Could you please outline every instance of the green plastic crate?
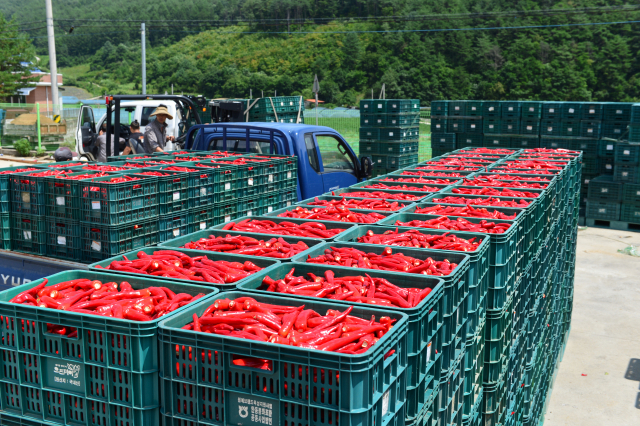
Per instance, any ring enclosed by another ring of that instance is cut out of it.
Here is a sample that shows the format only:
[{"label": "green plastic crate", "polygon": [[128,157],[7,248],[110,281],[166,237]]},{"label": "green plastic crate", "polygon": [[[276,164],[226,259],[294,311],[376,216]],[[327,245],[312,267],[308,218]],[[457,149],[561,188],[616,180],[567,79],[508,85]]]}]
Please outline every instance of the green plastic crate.
[{"label": "green plastic crate", "polygon": [[509,148],[511,145],[511,136],[495,135],[485,134],[483,141],[484,146],[488,148]]},{"label": "green plastic crate", "polygon": [[622,204],[621,209],[620,220],[624,222],[628,222],[638,224],[640,224],[640,206],[636,206],[632,205]]},{"label": "green plastic crate", "polygon": [[158,217],[158,242],[160,243],[184,235],[191,233],[190,211],[186,210],[180,212],[164,215]]},{"label": "green plastic crate", "polygon": [[45,217],[40,216],[11,213],[11,237],[12,249],[15,251],[34,254],[43,256],[47,254],[47,241],[46,222]]},{"label": "green plastic crate", "polygon": [[502,119],[495,117],[496,118],[489,117],[491,118],[483,118],[483,130],[484,134],[498,134],[502,133]]},{"label": "green plastic crate", "polygon": [[[148,176],[144,177],[136,176],[137,180],[119,183],[107,183],[112,176],[79,181],[81,217],[83,221],[106,225],[117,225],[156,217],[158,212],[157,185],[157,178]],[[134,176],[131,174],[122,174],[117,177]]]},{"label": "green plastic crate", "polygon": [[84,222],[80,222],[81,235],[82,239],[82,262],[89,263],[108,258],[118,254],[136,249],[140,249],[147,246],[158,244],[158,218],[139,221],[121,225],[103,225]]},{"label": "green plastic crate", "polygon": [[622,204],[627,205],[640,206],[640,183],[624,183],[622,189]]},{"label": "green plastic crate", "polygon": [[[390,274],[383,271],[371,271],[366,274],[373,278],[380,278],[385,279],[401,288],[432,288],[431,293],[417,306],[413,308],[397,308],[385,307],[386,310],[403,313],[408,316],[407,352],[409,359],[418,356],[424,361],[419,365],[413,365],[409,362],[407,372],[407,386],[412,387],[417,386],[425,377],[427,366],[437,351],[437,332],[442,316],[442,298],[444,290],[444,282],[438,278],[423,276],[407,276],[401,279],[396,275]],[[277,281],[284,278],[292,269],[293,264],[283,264],[274,267],[257,276],[240,284],[237,290],[264,295],[276,295],[272,292],[267,292],[262,283],[266,276]],[[344,269],[335,271],[329,266],[309,264],[296,264],[294,276],[305,276],[309,273],[324,277],[325,271],[334,271],[336,277],[353,276],[353,273]],[[342,301],[332,301],[345,307],[352,306],[366,306],[366,304]],[[292,299],[309,300],[319,300],[311,296],[289,295]]]},{"label": "green plastic crate", "polygon": [[[161,215],[179,212],[188,209],[188,198],[189,178],[188,173],[163,170],[159,172],[166,176],[157,176],[157,186],[158,214]],[[145,173],[151,173],[154,171],[149,171],[143,170],[135,174],[145,175]]]},{"label": "green plastic crate", "polygon": [[[521,134],[521,120],[517,118],[503,118],[501,121],[501,132],[499,133],[506,134]],[[503,109],[504,112],[504,106]]]},{"label": "green plastic crate", "polygon": [[26,165],[22,166],[10,167],[0,169],[0,192],[0,214],[10,212],[11,188],[10,178],[12,173],[20,173],[27,169],[44,170],[45,168],[41,165]]},{"label": "green plastic crate", "polygon": [[527,135],[534,135],[536,136],[540,134],[540,120],[523,119],[521,122],[521,127],[520,134]]},{"label": "green plastic crate", "polygon": [[580,122],[580,132],[579,136],[583,137],[600,139],[602,130],[602,123],[603,122],[599,121],[584,120]]},{"label": "green plastic crate", "polygon": [[[124,162],[134,160],[151,160],[155,159],[153,154],[131,154],[129,155],[125,155],[111,156],[107,158],[107,162],[111,163],[114,162]],[[163,156],[163,154],[160,155]]]},{"label": "green plastic crate", "polygon": [[[380,141],[378,144],[379,153],[389,155],[399,155],[416,154],[418,153],[419,143],[417,142],[396,142]],[[393,166],[389,166],[390,169]]]},{"label": "green plastic crate", "polygon": [[469,118],[465,120],[465,127],[464,132],[467,133],[475,133],[482,134],[483,132],[483,121],[481,118],[475,119]]},{"label": "green plastic crate", "polygon": [[537,148],[541,146],[540,142],[542,138],[520,135],[511,135],[510,144],[510,148],[520,149],[524,148],[525,149],[530,149]]},{"label": "green plastic crate", "polygon": [[[392,413],[398,413],[400,420],[392,420],[393,426],[404,424],[403,406],[406,394],[405,369],[407,364],[406,341],[407,316],[402,313],[359,307],[353,309],[351,315],[366,318],[388,315],[397,321],[395,326],[364,354],[346,357],[340,354],[190,331],[181,329],[187,323],[191,322],[193,314],[200,315],[212,302],[205,301],[162,322],[159,335],[162,364],[160,372],[163,378],[161,385],[165,402],[163,413],[165,424],[177,424],[184,421],[198,421],[215,422],[218,411],[227,414],[226,422],[233,424],[244,421],[236,413],[242,414],[249,405],[267,407],[268,424],[283,426],[314,407],[313,395],[325,395],[322,411],[327,416],[316,420],[317,425],[326,426],[339,415],[342,422],[364,426],[378,425]],[[233,365],[233,356],[256,357],[270,361],[270,372]],[[288,305],[303,305],[301,300],[256,294],[254,298],[261,303]],[[329,309],[344,309],[344,305],[322,301],[304,301],[305,308],[325,312]],[[220,388],[215,378],[250,374],[252,380],[238,381]],[[190,352],[211,354],[213,362],[200,368],[197,360],[188,356]],[[287,390],[292,386],[310,389],[308,393],[292,395]],[[224,295],[231,299],[247,295],[243,292],[229,292]],[[309,371],[309,375],[298,375],[291,377],[289,371]],[[183,402],[195,408],[187,413],[181,409]],[[271,383],[273,378],[273,386],[255,387],[255,383]],[[317,377],[321,370],[325,373],[325,382]],[[184,346],[185,351],[175,351],[176,344]],[[384,355],[394,349],[394,354],[386,359]]]},{"label": "green plastic crate", "polygon": [[563,123],[560,120],[546,119],[541,121],[540,126],[540,135],[545,136],[562,136],[562,127]]},{"label": "green plastic crate", "polygon": [[[104,270],[114,261],[123,261],[125,256],[129,259],[136,258],[139,252],[143,252],[150,255],[157,251],[169,249],[161,247],[145,247],[138,250],[134,250],[126,253],[119,254],[115,256],[89,265],[89,270],[94,271],[106,271],[125,276],[140,276],[141,274],[130,272],[111,270]],[[213,261],[222,260],[230,262],[238,262],[242,263],[248,259],[243,255],[222,253],[207,251],[192,250],[176,248],[172,248],[171,250],[184,253],[192,257],[199,256],[205,256]],[[156,276],[155,279],[161,282],[179,282],[185,284],[193,283],[214,286],[221,289],[230,290],[235,289],[238,284],[244,282],[245,278],[236,282],[227,284],[209,283],[203,281],[187,280],[176,278],[160,276]],[[278,260],[261,257],[256,257],[251,259],[252,263],[263,269],[269,268],[280,263]]]},{"label": "green plastic crate", "polygon": [[461,100],[458,100],[454,101],[449,101],[449,103],[448,108],[449,108],[448,112],[449,116],[467,116],[467,101]]},{"label": "green plastic crate", "polygon": [[81,249],[82,245],[79,222],[76,220],[49,217],[46,219],[47,237],[47,256],[74,261],[81,261]]},{"label": "green plastic crate", "polygon": [[[158,424],[161,403],[158,385],[161,358],[158,348],[158,326],[159,322],[189,309],[189,304],[160,319],[144,322],[139,322],[8,303],[12,297],[41,283],[40,279],[0,293],[0,314],[3,319],[3,339],[0,347],[6,360],[4,372],[1,376],[4,414],[11,414],[30,424],[56,425],[89,424],[88,419],[92,419],[93,424],[127,424],[133,426]],[[154,280],[146,277],[129,277],[107,273],[83,271],[66,271],[47,277],[49,285],[80,278],[103,281],[128,281],[135,290],[156,285]],[[212,287],[167,282],[163,284],[176,293],[205,294],[204,302],[211,301],[218,290]],[[46,323],[77,329],[77,339],[47,333]]]},{"label": "green plastic crate", "polygon": [[456,148],[459,149],[467,147],[482,147],[484,139],[482,134],[459,134],[456,138]]},{"label": "green plastic crate", "polygon": [[498,101],[483,101],[483,117],[501,117],[502,102]]},{"label": "green plastic crate", "polygon": [[603,202],[593,201],[587,200],[586,218],[591,219],[605,220],[614,221],[620,220],[621,207],[620,203],[610,202]]},{"label": "green plastic crate", "polygon": [[361,140],[371,141],[375,141],[380,139],[380,133],[382,129],[375,127],[364,127],[360,129],[359,134]]},{"label": "green plastic crate", "polygon": [[410,127],[406,128],[394,127],[388,127],[380,130],[380,140],[389,141],[413,141],[419,139],[419,127]]},{"label": "green plastic crate", "polygon": [[431,127],[432,137],[433,139],[433,134],[438,133],[438,134],[447,132],[447,119],[446,117],[434,116],[432,111],[431,123]]},{"label": "green plastic crate", "polygon": [[604,103],[603,108],[603,116],[605,121],[618,121],[629,122],[631,118],[632,103]]},{"label": "green plastic crate", "polygon": [[[10,175],[10,181],[11,195],[10,204],[12,213],[27,214],[42,216],[46,215],[45,189],[46,187],[45,182],[46,176],[34,176],[37,172],[28,172]],[[70,169],[57,169],[62,172],[72,173],[76,170]]]},{"label": "green plastic crate", "polygon": [[521,103],[521,114],[523,119],[527,119],[529,118],[536,119],[540,119],[542,112],[542,102],[536,101],[525,101]]},{"label": "green plastic crate", "polygon": [[[615,180],[624,184],[640,184],[640,169],[638,166],[634,165],[616,164],[614,167],[614,171],[613,175]],[[608,162],[607,165],[611,165]]]},{"label": "green plastic crate", "polygon": [[618,164],[637,165],[640,161],[640,144],[628,143],[630,144],[616,144],[614,151],[614,155],[615,163]]},{"label": "green plastic crate", "polygon": [[[431,113],[432,117],[435,116],[448,116],[449,106],[449,101],[444,100],[440,100],[438,101],[431,101]],[[362,110],[362,105],[361,108]]]},{"label": "green plastic crate", "polygon": [[[341,229],[345,231],[352,228],[357,225],[350,223],[345,223],[329,221],[319,221],[303,219],[271,217],[262,216],[250,217],[245,216],[243,217],[238,217],[232,221],[236,223],[247,220],[248,221],[268,221],[277,224],[283,222],[287,222],[295,224],[313,223],[317,223],[321,225],[322,229]],[[256,231],[256,234],[264,235],[269,237],[276,236],[285,236],[289,234],[277,234],[272,232],[263,234]],[[225,223],[216,225],[212,228],[220,230],[224,228],[231,219],[230,217]],[[317,239],[321,239],[331,241],[336,237],[334,236],[323,238],[320,234]]]},{"label": "green plastic crate", "polygon": [[447,120],[447,132],[450,133],[464,133],[466,126],[466,120],[462,118],[453,117],[449,117]]},{"label": "green plastic crate", "polygon": [[604,121],[601,126],[602,130],[602,138],[620,139],[624,137],[626,133],[627,134],[629,122],[627,121],[623,122],[609,121]]},{"label": "green plastic crate", "polygon": [[575,119],[579,120],[581,117],[583,104],[580,102],[561,102],[561,115],[563,119]]},{"label": "green plastic crate", "polygon": [[595,159],[598,154],[598,145],[600,141],[592,139],[578,138],[572,140],[570,145],[572,150],[581,151],[583,152],[583,159]]},{"label": "green plastic crate", "polygon": [[359,144],[359,151],[360,155],[368,155],[377,154],[379,153],[379,149],[380,143],[376,142],[360,141]]},{"label": "green plastic crate", "polygon": [[0,213],[0,249],[7,250],[11,250],[11,218],[9,213]]},{"label": "green plastic crate", "polygon": [[590,180],[588,188],[588,199],[591,201],[601,201],[609,203],[621,202],[622,198],[623,183],[614,181],[613,176],[599,176]]},{"label": "green plastic crate", "polygon": [[522,101],[506,101],[502,103],[501,112],[501,116],[506,119],[520,119],[521,115],[522,107]]}]

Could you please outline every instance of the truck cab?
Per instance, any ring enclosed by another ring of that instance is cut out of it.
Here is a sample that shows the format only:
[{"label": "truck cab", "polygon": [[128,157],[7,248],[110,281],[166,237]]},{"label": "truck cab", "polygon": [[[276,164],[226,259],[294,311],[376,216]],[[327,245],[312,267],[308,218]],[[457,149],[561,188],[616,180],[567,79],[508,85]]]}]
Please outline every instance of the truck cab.
[{"label": "truck cab", "polygon": [[[126,139],[130,136],[129,125],[136,119],[140,125],[140,132],[144,133],[146,127],[155,117],[150,116],[158,106],[165,105],[174,119],[167,119],[167,135],[178,139],[185,134],[185,116],[193,115],[185,112],[185,96],[151,95],[142,99],[125,100],[131,98],[140,98],[140,96],[130,96],[122,95],[117,109],[114,102],[110,102],[111,117],[109,117],[112,126],[116,121],[115,110],[119,109],[119,137]],[[88,105],[83,105],[79,114],[76,131],[76,152],[90,161],[94,161],[97,157],[98,148],[96,144],[96,140],[103,123],[108,121],[106,111],[96,120],[96,110]],[[171,151],[177,149],[176,143],[167,141],[166,150]],[[102,110],[106,108],[106,102]]]},{"label": "truck cab", "polygon": [[295,155],[298,159],[298,200],[310,198],[337,189],[347,187],[367,179],[371,176],[372,166],[371,158],[367,157],[358,158],[346,140],[335,130],[330,127],[300,124],[266,123],[225,123],[191,126],[185,140],[185,148],[206,151],[229,151],[246,153]]}]

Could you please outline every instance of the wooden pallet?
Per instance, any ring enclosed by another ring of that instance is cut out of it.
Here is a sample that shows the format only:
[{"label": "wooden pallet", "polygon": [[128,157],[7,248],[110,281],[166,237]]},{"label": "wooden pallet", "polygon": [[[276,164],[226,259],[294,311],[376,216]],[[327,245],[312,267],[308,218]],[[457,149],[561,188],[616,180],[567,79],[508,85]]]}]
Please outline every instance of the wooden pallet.
[{"label": "wooden pallet", "polygon": [[628,222],[593,219],[586,218],[586,226],[591,227],[598,227],[611,229],[625,231],[640,231],[640,224]]}]

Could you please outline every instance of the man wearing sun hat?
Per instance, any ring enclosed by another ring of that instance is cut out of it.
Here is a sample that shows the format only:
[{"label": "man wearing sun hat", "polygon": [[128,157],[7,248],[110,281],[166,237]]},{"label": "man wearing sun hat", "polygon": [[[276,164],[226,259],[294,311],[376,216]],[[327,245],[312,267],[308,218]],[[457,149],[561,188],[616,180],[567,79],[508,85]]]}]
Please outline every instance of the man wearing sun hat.
[{"label": "man wearing sun hat", "polygon": [[173,119],[173,116],[169,112],[165,105],[159,105],[156,109],[149,117],[155,117],[155,120],[151,121],[145,128],[144,139],[144,148],[146,153],[160,152],[164,152],[166,141],[173,141],[175,137],[166,135],[167,119]]}]

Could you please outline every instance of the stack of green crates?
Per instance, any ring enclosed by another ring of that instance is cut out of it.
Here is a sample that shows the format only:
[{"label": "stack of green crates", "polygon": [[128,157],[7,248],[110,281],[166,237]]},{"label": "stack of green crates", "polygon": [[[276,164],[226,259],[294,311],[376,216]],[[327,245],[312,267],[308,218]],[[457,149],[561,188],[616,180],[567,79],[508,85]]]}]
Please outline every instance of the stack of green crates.
[{"label": "stack of green crates", "polygon": [[374,176],[385,174],[392,171],[404,168],[418,161],[419,145],[419,122],[420,100],[381,99],[379,100],[360,100],[360,153],[372,155],[374,167]]},{"label": "stack of green crates", "polygon": [[302,96],[280,96],[278,97],[271,97],[255,99],[233,99],[233,101],[242,101],[245,112],[249,107],[249,122],[268,122],[291,123],[303,123],[304,111],[304,101]]}]

